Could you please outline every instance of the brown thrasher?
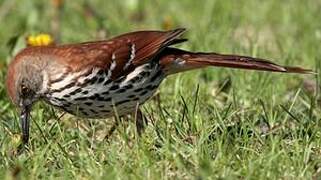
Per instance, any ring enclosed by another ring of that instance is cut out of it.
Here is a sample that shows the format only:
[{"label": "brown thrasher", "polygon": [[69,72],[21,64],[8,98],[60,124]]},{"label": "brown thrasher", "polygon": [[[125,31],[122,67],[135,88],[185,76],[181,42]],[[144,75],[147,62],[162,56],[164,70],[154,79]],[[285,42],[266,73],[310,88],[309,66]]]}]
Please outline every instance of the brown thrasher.
[{"label": "brown thrasher", "polygon": [[236,55],[229,55],[213,53],[199,53],[180,50],[180,49],[168,47],[187,40],[178,38],[186,30],[180,29],[169,31],[141,31],[124,34],[106,41],[87,42],[76,44],[33,47],[27,47],[17,54],[9,66],[6,83],[8,93],[13,103],[19,107],[21,111],[22,138],[24,143],[28,143],[29,133],[29,116],[33,103],[41,99],[52,105],[77,116],[89,118],[104,118],[112,116],[116,113],[121,116],[135,112],[139,106],[152,96],[164,78],[175,73],[210,66],[215,66],[290,73],[309,73],[313,71],[297,67],[287,67],[278,65],[263,59]]}]

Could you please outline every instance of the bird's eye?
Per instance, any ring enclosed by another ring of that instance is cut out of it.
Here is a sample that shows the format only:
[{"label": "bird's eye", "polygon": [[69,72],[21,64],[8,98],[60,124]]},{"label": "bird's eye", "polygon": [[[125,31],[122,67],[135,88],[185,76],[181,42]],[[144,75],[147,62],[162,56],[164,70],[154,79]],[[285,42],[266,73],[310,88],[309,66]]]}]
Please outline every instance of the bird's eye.
[{"label": "bird's eye", "polygon": [[24,85],[22,85],[21,88],[21,92],[23,95],[27,95],[29,92],[29,88],[28,88]]}]

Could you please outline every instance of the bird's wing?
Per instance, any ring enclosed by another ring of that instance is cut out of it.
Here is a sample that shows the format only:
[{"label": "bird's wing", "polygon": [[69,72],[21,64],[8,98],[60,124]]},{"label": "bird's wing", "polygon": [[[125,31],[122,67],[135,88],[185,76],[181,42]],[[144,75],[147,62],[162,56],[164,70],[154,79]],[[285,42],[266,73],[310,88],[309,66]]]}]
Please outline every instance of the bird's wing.
[{"label": "bird's wing", "polygon": [[88,68],[101,68],[107,71],[112,71],[111,78],[115,79],[129,73],[136,67],[150,61],[163,49],[168,46],[184,41],[186,40],[177,38],[186,30],[182,29],[175,29],[177,30],[165,31],[141,31],[133,32],[121,35],[106,41],[87,42],[85,43],[56,46],[53,50],[53,54],[60,56],[60,61],[61,61],[69,66],[71,70],[76,71]]}]

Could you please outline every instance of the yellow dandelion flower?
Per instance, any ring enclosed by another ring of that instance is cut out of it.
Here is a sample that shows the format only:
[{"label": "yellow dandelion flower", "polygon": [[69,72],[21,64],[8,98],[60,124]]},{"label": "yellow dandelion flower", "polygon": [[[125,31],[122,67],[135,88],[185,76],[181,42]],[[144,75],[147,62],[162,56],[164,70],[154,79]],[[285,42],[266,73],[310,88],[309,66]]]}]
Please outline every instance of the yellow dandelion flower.
[{"label": "yellow dandelion flower", "polygon": [[39,35],[33,36],[31,35],[27,37],[27,45],[32,46],[46,46],[50,45],[54,43],[53,38],[48,34],[37,34]]}]

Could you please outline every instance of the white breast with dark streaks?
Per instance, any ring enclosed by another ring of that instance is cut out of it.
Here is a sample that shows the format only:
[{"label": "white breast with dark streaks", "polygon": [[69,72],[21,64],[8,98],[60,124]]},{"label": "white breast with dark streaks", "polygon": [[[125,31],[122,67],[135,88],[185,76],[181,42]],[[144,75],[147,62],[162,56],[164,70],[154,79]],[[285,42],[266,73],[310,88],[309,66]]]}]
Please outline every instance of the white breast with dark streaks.
[{"label": "white breast with dark streaks", "polygon": [[60,81],[56,81],[49,86],[45,98],[50,104],[59,107],[72,114],[83,117],[94,118],[102,118],[112,116],[116,111],[119,116],[124,115],[128,113],[135,112],[137,105],[143,103],[152,96],[165,76],[159,66],[160,65],[148,63],[138,67],[126,76],[121,77],[115,81],[111,81],[110,78],[113,66],[107,71],[100,69],[93,69],[88,72],[81,72],[74,74],[64,74]]}]

